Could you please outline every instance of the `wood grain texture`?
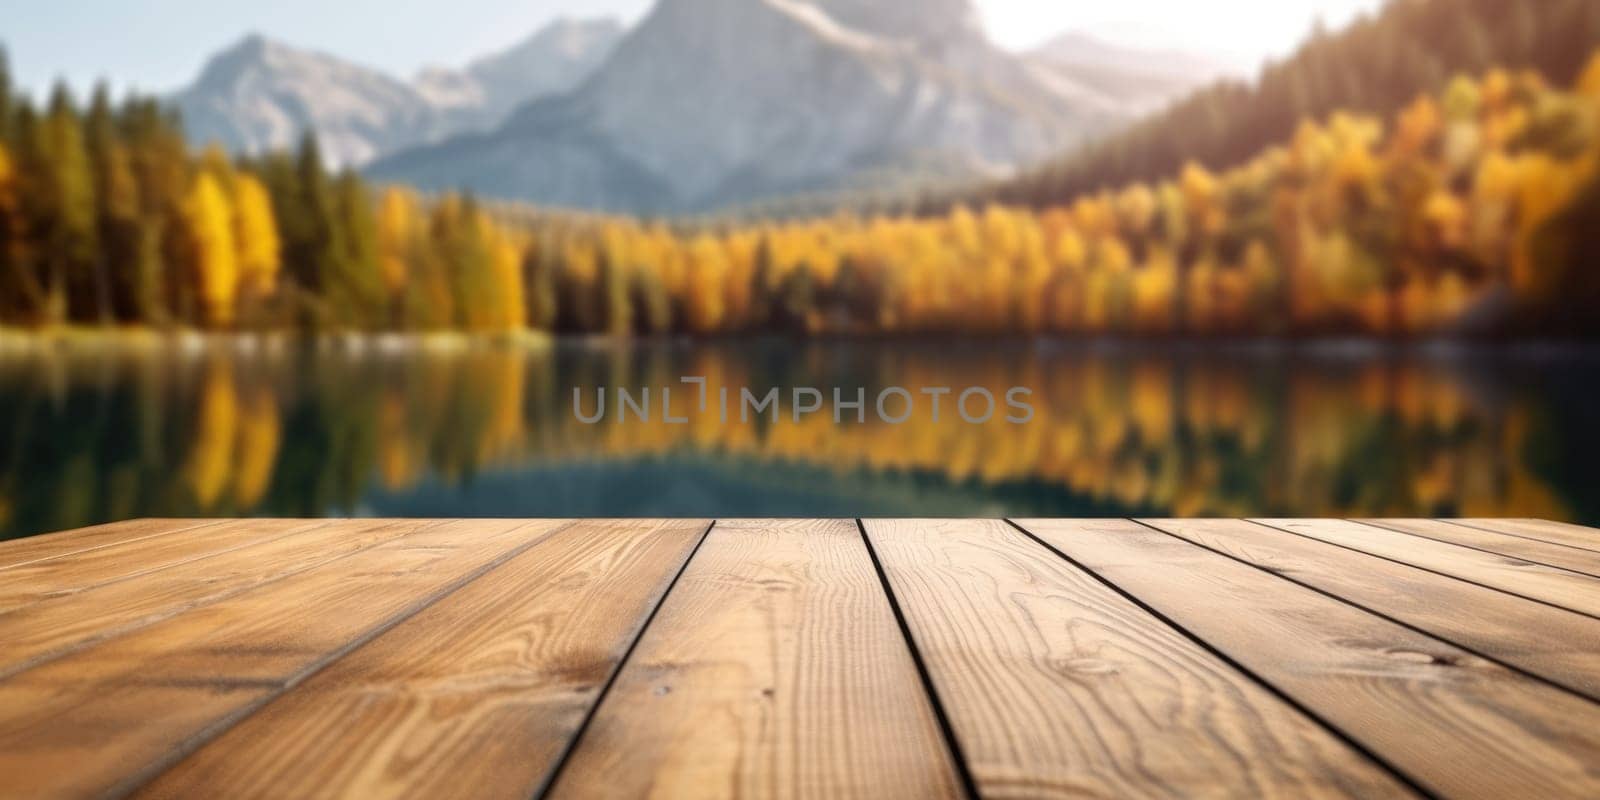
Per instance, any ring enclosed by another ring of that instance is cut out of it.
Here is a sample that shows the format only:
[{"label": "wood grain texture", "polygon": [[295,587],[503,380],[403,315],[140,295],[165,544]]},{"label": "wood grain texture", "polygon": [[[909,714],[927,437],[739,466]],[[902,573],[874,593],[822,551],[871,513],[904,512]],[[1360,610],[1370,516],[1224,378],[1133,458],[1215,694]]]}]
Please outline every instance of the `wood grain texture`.
[{"label": "wood grain texture", "polygon": [[1554,544],[1538,540],[1488,531],[1443,520],[1423,519],[1360,519],[1355,522],[1536,563],[1585,574],[1600,580],[1600,552]]},{"label": "wood grain texture", "polygon": [[1283,520],[1261,519],[1261,524],[1430,570],[1595,617],[1600,618],[1600,579],[1508,556],[1503,556],[1344,520]]},{"label": "wood grain texture", "polygon": [[140,797],[311,797],[529,798],[545,778],[646,618],[709,525],[709,521],[642,521],[582,522],[558,532],[351,653],[234,727],[140,791]]},{"label": "wood grain texture", "polygon": [[1435,793],[1453,797],[1591,797],[1600,794],[1600,705],[1508,670],[1496,664],[1255,568],[1130,521],[1024,521],[1020,523],[1074,560],[1101,575],[1204,640]]},{"label": "wood grain texture", "polygon": [[1001,521],[866,521],[864,525],[896,595],[981,792],[986,797],[1395,796],[1409,793],[1382,768],[1243,674],[1109,588]]},{"label": "wood grain texture", "polygon": [[143,783],[259,707],[365,641],[417,612],[567,523],[559,521],[472,521],[448,522],[221,601],[196,608],[158,624],[108,640],[0,682],[0,796],[75,797],[124,793]]},{"label": "wood grain texture", "polygon": [[252,519],[184,531],[179,535],[162,535],[74,553],[11,568],[4,573],[4,581],[0,583],[0,615],[46,599],[56,599],[213,557],[329,524],[322,520]]},{"label": "wood grain texture", "polygon": [[[0,544],[0,797],[176,796],[536,796],[554,768],[553,796],[959,796],[963,778],[863,539],[852,522],[723,521],[666,592],[702,530],[696,522],[280,521],[139,520]],[[1533,520],[1379,521],[1416,535],[1341,520],[1283,522],[1294,534],[1254,522],[1151,522],[1172,534],[1127,521],[1028,523],[1069,558],[998,522],[867,523],[978,785],[989,795],[1403,794],[1377,761],[1443,797],[1600,796],[1600,702],[1600,646],[1590,593],[1594,530]]]},{"label": "wood grain texture", "polygon": [[[0,680],[106,639],[152,625],[184,612],[296,574],[423,529],[437,522],[404,520],[327,520],[312,524],[277,522],[286,534],[139,576],[54,596],[0,614]],[[191,531],[195,535],[211,535],[209,529]]]},{"label": "wood grain texture", "polygon": [[1528,519],[1499,519],[1469,518],[1452,521],[1457,524],[1566,546],[1600,552],[1600,529],[1557,521]]},{"label": "wood grain texture", "polygon": [[959,784],[933,710],[856,526],[851,521],[719,521],[663,604],[554,783],[551,797],[816,797],[929,798],[958,796]]},{"label": "wood grain texture", "polygon": [[1155,519],[1142,521],[1180,537],[1337,596],[1419,628],[1435,636],[1490,656],[1600,701],[1600,620],[1314,540],[1239,520],[1175,520]]},{"label": "wood grain texture", "polygon": [[152,519],[123,521],[39,535],[16,540],[0,541],[0,572],[14,567],[73,554],[216,525],[224,521],[213,519]]}]

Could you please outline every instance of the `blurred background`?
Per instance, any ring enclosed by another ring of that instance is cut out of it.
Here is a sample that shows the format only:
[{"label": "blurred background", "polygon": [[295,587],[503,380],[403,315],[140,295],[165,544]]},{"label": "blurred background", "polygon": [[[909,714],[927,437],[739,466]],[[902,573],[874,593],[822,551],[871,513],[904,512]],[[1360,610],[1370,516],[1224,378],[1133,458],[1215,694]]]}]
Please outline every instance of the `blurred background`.
[{"label": "blurred background", "polygon": [[[64,2],[42,7],[1,0],[0,222],[0,539],[135,516],[1001,515],[1532,516],[1599,524],[1600,424],[1589,414],[1600,368],[1600,4],[1589,0],[1326,0],[1035,4],[1013,0],[531,0],[463,0],[446,6]],[[1034,421],[971,425],[919,411],[905,426],[831,419],[579,424],[573,388],[667,386],[700,374],[715,388],[936,386],[1034,389]]]}]

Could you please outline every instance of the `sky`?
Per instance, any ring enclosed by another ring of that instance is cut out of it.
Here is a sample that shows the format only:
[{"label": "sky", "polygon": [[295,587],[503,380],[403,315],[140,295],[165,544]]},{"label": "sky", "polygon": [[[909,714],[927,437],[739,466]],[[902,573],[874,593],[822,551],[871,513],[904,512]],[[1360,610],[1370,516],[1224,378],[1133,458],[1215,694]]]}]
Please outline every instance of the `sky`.
[{"label": "sky", "polygon": [[[208,56],[253,31],[409,77],[426,65],[457,65],[516,42],[544,23],[561,16],[616,16],[632,22],[647,10],[650,0],[207,0],[0,0],[0,40],[7,48],[17,81],[37,94],[61,76],[80,89],[105,76],[120,89],[168,91],[192,81]],[[1378,0],[975,0],[989,35],[1006,48],[1026,49],[1062,31],[1086,32],[1117,44],[1197,52],[1247,73],[1267,57],[1290,53],[1318,18],[1333,28],[1382,3]]]}]

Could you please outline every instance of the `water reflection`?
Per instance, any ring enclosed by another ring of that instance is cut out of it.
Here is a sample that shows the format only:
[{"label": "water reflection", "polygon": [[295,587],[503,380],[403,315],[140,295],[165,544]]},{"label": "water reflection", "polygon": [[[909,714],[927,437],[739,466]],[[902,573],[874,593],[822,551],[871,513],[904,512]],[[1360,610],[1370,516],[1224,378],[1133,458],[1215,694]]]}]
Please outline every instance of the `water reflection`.
[{"label": "water reflection", "polygon": [[[1586,416],[1600,373],[1594,359],[1237,351],[1186,354],[1136,347],[1100,348],[1041,344],[770,344],[563,346],[549,350],[479,346],[356,352],[343,347],[77,349],[6,354],[0,368],[0,538],[136,516],[393,514],[398,515],[1037,515],[1536,516],[1592,523],[1600,520],[1592,465],[1600,425]],[[673,385],[685,375],[707,376],[709,387],[865,387],[984,386],[1000,398],[1011,385],[1033,388],[1033,422],[969,424],[946,414],[935,424],[924,406],[907,424],[834,422],[830,414],[722,424],[715,413],[691,416],[689,424],[579,423],[572,411],[571,387]]]}]

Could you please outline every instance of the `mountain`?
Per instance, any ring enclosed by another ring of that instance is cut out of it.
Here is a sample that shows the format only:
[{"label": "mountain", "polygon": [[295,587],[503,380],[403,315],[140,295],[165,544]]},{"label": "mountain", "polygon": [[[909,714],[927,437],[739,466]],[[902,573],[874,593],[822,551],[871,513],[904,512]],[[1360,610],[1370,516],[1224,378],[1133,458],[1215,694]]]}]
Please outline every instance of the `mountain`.
[{"label": "mountain", "polygon": [[192,142],[219,143],[232,152],[251,154],[292,146],[306,129],[316,129],[324,153],[334,164],[351,165],[442,135],[439,115],[414,88],[378,71],[351,64],[326,54],[296,49],[254,34],[210,59],[195,83],[172,98]]},{"label": "mountain", "polygon": [[569,206],[641,212],[689,212],[789,193],[890,187],[934,179],[998,176],[1121,124],[1142,109],[1117,94],[1036,59],[1000,51],[982,32],[971,0],[921,0],[911,3],[871,0],[660,0],[608,59],[572,93],[544,97],[522,107],[494,132],[462,136],[388,156],[369,167],[372,176],[433,189],[464,188],[487,195]]},{"label": "mountain", "polygon": [[1236,77],[1233,69],[1203,56],[1179,51],[1154,51],[1118,46],[1081,32],[1070,32],[1054,38],[1024,55],[1031,61],[1064,79],[1120,99],[1126,104],[1143,112],[1154,111],[1208,83],[1227,77]]},{"label": "mountain", "polygon": [[362,165],[379,156],[462,132],[498,126],[510,110],[545,93],[567,91],[589,74],[608,54],[622,34],[621,24],[611,20],[580,21],[558,20],[505,52],[476,61],[461,71],[432,69],[410,82],[326,54],[300,49],[253,34],[209,59],[195,83],[172,97],[192,141],[219,143],[232,152],[251,154],[293,146],[305,130],[316,130],[325,155],[336,165]]}]

